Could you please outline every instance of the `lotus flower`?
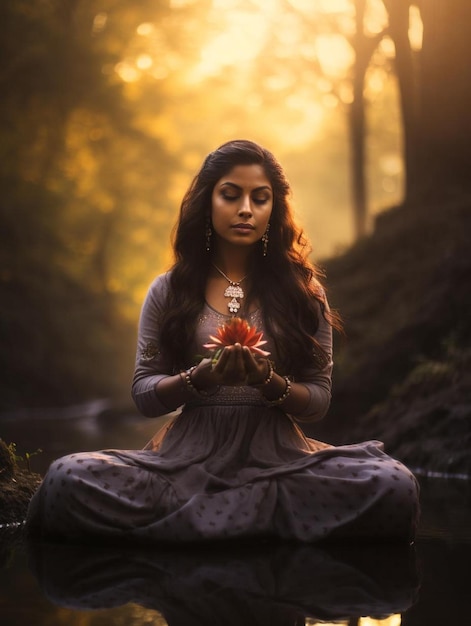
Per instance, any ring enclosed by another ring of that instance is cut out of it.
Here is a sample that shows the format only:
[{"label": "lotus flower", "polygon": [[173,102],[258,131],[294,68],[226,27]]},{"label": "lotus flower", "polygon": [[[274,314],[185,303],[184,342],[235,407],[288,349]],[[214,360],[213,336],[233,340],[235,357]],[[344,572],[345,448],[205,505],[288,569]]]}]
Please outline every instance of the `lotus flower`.
[{"label": "lotus flower", "polygon": [[225,346],[229,346],[238,343],[249,348],[255,354],[265,357],[271,354],[259,347],[267,343],[263,338],[263,333],[248,324],[246,320],[237,317],[233,317],[223,325],[218,328],[215,336],[210,335],[209,338],[213,342],[204,344],[204,347],[211,350],[216,350],[218,354]]}]

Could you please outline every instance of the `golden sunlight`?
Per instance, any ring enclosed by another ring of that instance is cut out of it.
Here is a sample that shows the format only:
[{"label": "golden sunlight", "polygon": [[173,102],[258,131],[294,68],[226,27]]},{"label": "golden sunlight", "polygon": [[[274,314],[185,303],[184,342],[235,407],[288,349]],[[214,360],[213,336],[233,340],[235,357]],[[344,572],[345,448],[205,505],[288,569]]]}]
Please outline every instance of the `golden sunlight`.
[{"label": "golden sunlight", "polygon": [[[359,626],[400,626],[402,621],[401,614],[395,614],[385,618],[379,619],[367,617],[361,617],[359,620]],[[348,626],[349,621],[344,621],[326,622],[322,621],[322,626]],[[306,626],[318,626],[320,623],[316,618],[307,618],[305,622]]]},{"label": "golden sunlight", "polygon": [[365,20],[365,32],[370,35],[374,35],[384,30],[388,22],[387,13],[382,0],[370,0],[366,3]]},{"label": "golden sunlight", "polygon": [[198,1],[196,0],[170,0],[170,8],[173,9],[180,9],[185,8],[194,4]]},{"label": "golden sunlight", "polygon": [[146,23],[142,23],[137,27],[136,31],[138,35],[145,37],[152,35],[155,29],[154,25],[148,22],[144,22]]},{"label": "golden sunlight", "polygon": [[423,25],[419,9],[415,6],[411,6],[409,12],[409,39],[411,46],[414,50],[419,50],[422,48],[423,32]]},{"label": "golden sunlight", "polygon": [[372,618],[368,617],[364,617],[360,619],[360,626],[401,626],[402,618],[400,614],[395,614],[388,617],[381,619]]},{"label": "golden sunlight", "polygon": [[316,39],[316,48],[319,61],[324,73],[329,76],[338,77],[344,76],[349,67],[351,66],[354,60],[354,51],[344,36],[337,34],[320,35]]},{"label": "golden sunlight", "polygon": [[221,31],[204,46],[201,52],[201,60],[193,72],[193,80],[196,82],[212,75],[216,75],[226,66],[242,64],[252,61],[262,49],[267,37],[269,25],[263,13],[256,13],[239,10],[233,10],[225,28]]},{"label": "golden sunlight", "polygon": [[116,72],[123,81],[129,83],[137,81],[140,77],[140,73],[132,61],[125,60],[118,63],[114,68]]},{"label": "golden sunlight", "polygon": [[351,0],[288,0],[290,5],[297,10],[308,13],[312,13],[313,11],[332,14],[337,13],[350,13],[352,10],[352,4]]},{"label": "golden sunlight", "polygon": [[[355,30],[355,4],[353,0],[213,0],[202,3],[191,0],[169,0],[169,10],[153,20],[149,12],[142,13],[132,28],[132,34],[119,62],[108,71],[126,84],[126,93],[130,99],[143,98],[136,125],[161,143],[170,154],[177,155],[181,163],[185,139],[191,131],[199,156],[211,143],[208,139],[213,132],[217,141],[243,134],[268,145],[296,162],[297,155],[306,150],[325,150],[323,142],[335,138],[332,159],[341,164],[342,175],[346,177],[347,159],[346,148],[338,143],[346,127],[345,113],[354,98],[350,71],[355,61],[355,53],[350,42]],[[380,183],[372,190],[371,207],[400,198],[403,170],[391,156],[398,152],[394,119],[388,116],[390,130],[369,167],[374,169]],[[366,75],[365,96],[369,102],[370,123],[375,127],[383,117],[384,98],[390,66],[387,61],[394,57],[395,51],[391,39],[384,37]],[[319,168],[315,180],[315,192],[324,206],[335,206],[335,216],[348,207],[348,192],[340,194],[329,191],[336,188],[331,167],[320,173]],[[368,0],[364,24],[365,34],[381,33],[387,23],[387,16],[382,0]],[[331,239],[340,242],[350,241],[349,225],[332,227],[316,246],[319,254],[330,253]],[[411,10],[410,37],[415,48],[421,44],[421,24],[419,12]],[[175,175],[168,192],[168,202],[176,205],[183,190]],[[309,176],[303,176],[298,184],[309,205],[314,184]],[[182,165],[182,174],[188,176],[198,165]],[[104,14],[96,19],[95,30],[101,29],[106,22]],[[316,232],[323,229],[309,216],[309,228]],[[155,102],[161,103],[156,111]]]},{"label": "golden sunlight", "polygon": [[[301,30],[305,25],[302,20],[287,13],[283,4],[276,0],[269,3],[260,1],[252,3],[252,10],[245,10],[240,0],[213,0],[214,22],[221,24],[221,28],[203,48],[201,52],[201,60],[192,76],[194,82],[216,75],[225,67],[247,63],[255,59],[266,44],[273,28],[278,28],[277,36],[286,46],[286,50],[292,51],[292,46],[301,46],[305,58],[318,56],[323,68],[327,73],[337,76],[345,72],[353,61],[353,51],[343,35],[336,34],[317,36],[315,42],[310,44],[302,40]],[[314,3],[309,0],[290,0],[290,5],[297,11],[311,15],[317,13],[343,14],[350,17],[352,13],[352,0],[318,0]],[[221,15],[230,17],[224,19]],[[278,31],[281,24],[283,29]]]},{"label": "golden sunlight", "polygon": [[108,16],[106,12],[101,12],[96,14],[93,20],[92,29],[92,35],[96,35],[102,32],[106,26],[108,20]]},{"label": "golden sunlight", "polygon": [[[353,51],[345,36],[351,29],[351,25],[342,27],[342,33],[328,33],[320,35],[311,30],[303,15],[309,13],[311,19],[317,14],[335,14],[337,19],[344,18],[348,20],[352,17],[353,5],[352,0],[289,0],[293,11],[289,11],[281,0],[274,0],[268,3],[261,0],[253,1],[249,8],[240,0],[213,0],[206,19],[207,33],[200,46],[196,63],[186,64],[183,57],[177,65],[187,69],[185,81],[188,85],[196,85],[209,78],[216,77],[229,68],[235,68],[239,71],[250,68],[272,39],[280,42],[275,54],[281,62],[292,54],[292,50],[298,50],[300,58],[315,62],[317,58],[326,75],[337,78],[346,73],[353,60]],[[135,32],[140,41],[134,44],[130,55],[123,59],[113,69],[125,83],[134,83],[146,74],[158,80],[168,77],[170,70],[175,78],[175,64],[170,68],[171,56],[182,55],[181,51],[167,49],[161,44],[165,39],[159,31],[159,25],[148,22],[144,22],[138,25]],[[171,8],[177,10],[194,4],[194,0],[172,0]],[[280,79],[275,66],[273,74],[267,77],[267,84],[279,83]]]},{"label": "golden sunlight", "polygon": [[146,54],[140,54],[136,61],[136,65],[138,69],[142,70],[146,70],[152,67],[153,63],[153,61],[150,55]]}]

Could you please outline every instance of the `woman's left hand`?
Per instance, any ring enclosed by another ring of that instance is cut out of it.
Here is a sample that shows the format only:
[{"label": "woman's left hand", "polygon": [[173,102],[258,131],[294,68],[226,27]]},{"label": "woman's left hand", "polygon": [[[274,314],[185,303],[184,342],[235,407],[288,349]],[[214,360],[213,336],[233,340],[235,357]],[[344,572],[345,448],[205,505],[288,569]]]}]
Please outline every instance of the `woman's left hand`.
[{"label": "woman's left hand", "polygon": [[262,385],[267,378],[270,370],[270,366],[268,360],[262,357],[255,358],[249,347],[243,347],[243,357],[247,379],[246,377],[246,385]]}]

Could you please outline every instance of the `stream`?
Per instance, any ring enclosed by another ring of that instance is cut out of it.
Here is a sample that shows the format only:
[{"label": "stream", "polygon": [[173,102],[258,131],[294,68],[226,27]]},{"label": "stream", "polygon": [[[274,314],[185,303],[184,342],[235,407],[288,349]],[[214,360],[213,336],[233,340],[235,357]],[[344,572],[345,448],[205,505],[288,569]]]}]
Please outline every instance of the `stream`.
[{"label": "stream", "polygon": [[[412,545],[349,543],[301,546],[296,544],[273,544],[261,542],[183,549],[82,546],[78,547],[44,543],[29,545],[24,541],[21,527],[0,528],[0,624],[4,626],[45,625],[99,626],[112,625],[146,626],[150,625],[193,626],[219,624],[247,626],[293,626],[334,623],[349,626],[436,626],[461,625],[469,622],[469,565],[471,561],[471,482],[464,477],[421,476],[418,470],[421,487],[421,524],[416,542]],[[106,403],[100,401],[63,410],[0,416],[0,437],[8,443],[15,441],[19,455],[30,454],[31,470],[43,474],[53,459],[75,451],[105,448],[140,449],[164,423],[164,419],[149,420],[133,414],[117,416],[108,411]]]}]

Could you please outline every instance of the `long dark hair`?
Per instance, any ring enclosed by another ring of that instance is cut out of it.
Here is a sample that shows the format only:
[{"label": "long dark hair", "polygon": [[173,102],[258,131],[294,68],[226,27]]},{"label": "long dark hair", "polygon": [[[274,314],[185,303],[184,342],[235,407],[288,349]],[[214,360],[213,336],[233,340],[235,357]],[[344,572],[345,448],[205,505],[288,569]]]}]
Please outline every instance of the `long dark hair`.
[{"label": "long dark hair", "polygon": [[174,244],[175,262],[171,272],[169,293],[161,324],[161,348],[174,364],[175,370],[184,367],[188,346],[195,331],[197,319],[205,303],[205,287],[212,259],[206,248],[212,193],[217,182],[237,165],[261,165],[272,186],[273,194],[273,205],[270,221],[268,252],[264,257],[262,253],[262,242],[253,252],[255,257],[251,265],[251,291],[247,296],[247,303],[256,296],[261,305],[266,328],[275,343],[282,362],[276,364],[280,370],[296,375],[304,366],[312,362],[313,352],[319,367],[323,367],[329,358],[314,338],[319,322],[319,309],[333,326],[338,325],[334,316],[326,311],[324,291],[320,282],[321,272],[307,259],[311,249],[302,229],[295,224],[290,202],[291,190],[284,171],[272,153],[253,142],[245,140],[234,140],[224,144],[207,156],[199,172],[193,180],[182,201],[179,218],[174,231]]}]

